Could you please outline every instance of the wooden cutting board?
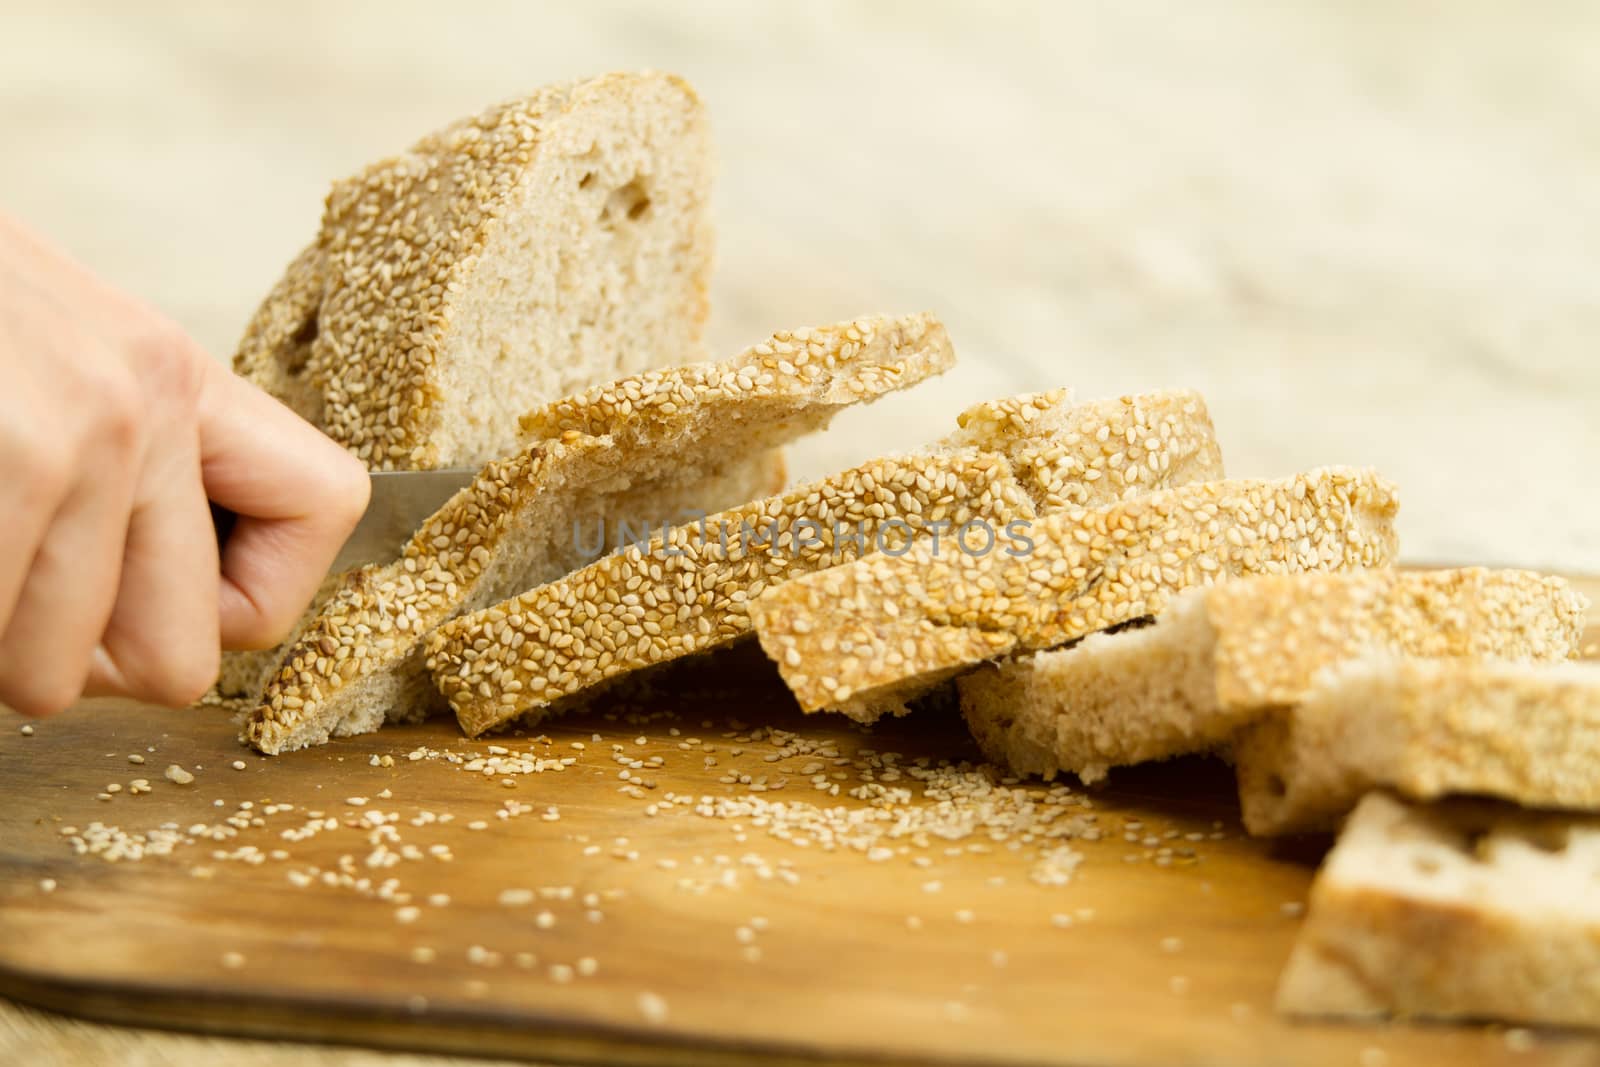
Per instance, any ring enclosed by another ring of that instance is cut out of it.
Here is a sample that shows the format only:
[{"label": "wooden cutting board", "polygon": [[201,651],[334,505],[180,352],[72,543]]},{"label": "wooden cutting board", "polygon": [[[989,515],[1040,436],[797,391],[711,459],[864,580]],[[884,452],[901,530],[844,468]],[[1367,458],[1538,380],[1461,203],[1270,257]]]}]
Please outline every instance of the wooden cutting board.
[{"label": "wooden cutting board", "polygon": [[[1226,767],[1200,759],[1119,773],[1097,790],[993,782],[979,769],[929,773],[942,762],[977,759],[955,716],[931,712],[864,732],[831,717],[799,717],[756,655],[735,654],[661,680],[655,691],[550,724],[545,734],[468,741],[442,720],[268,760],[238,747],[227,713],[206,707],[176,712],[116,702],[86,705],[22,734],[22,720],[0,712],[0,994],[46,1007],[114,1021],[247,1034],[647,1065],[818,1061],[1115,1064],[1592,1063],[1600,1040],[1579,1034],[1513,1033],[1490,1027],[1292,1025],[1273,1016],[1270,997],[1324,840],[1270,844],[1243,837]],[[966,792],[959,805],[922,795],[929,786]],[[172,763],[195,775],[188,785],[162,776]]]}]

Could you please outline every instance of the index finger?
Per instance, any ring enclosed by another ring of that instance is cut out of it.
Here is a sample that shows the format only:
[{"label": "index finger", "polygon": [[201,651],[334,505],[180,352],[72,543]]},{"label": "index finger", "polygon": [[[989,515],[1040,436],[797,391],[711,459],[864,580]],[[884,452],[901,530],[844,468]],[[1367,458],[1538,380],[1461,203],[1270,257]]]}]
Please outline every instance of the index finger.
[{"label": "index finger", "polygon": [[287,633],[311,599],[336,554],[365,510],[371,485],[361,462],[276,400],[215,364],[202,390],[199,413],[202,475],[209,499],[240,516],[222,552],[219,606],[222,646],[229,648],[268,648]]}]

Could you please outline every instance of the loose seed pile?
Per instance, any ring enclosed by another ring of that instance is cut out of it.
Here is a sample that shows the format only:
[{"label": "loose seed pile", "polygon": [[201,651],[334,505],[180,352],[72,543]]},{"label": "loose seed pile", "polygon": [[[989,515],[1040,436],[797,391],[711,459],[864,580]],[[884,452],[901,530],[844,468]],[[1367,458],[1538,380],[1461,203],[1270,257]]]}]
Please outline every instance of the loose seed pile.
[{"label": "loose seed pile", "polygon": [[[1197,841],[1224,833],[1158,831],[1135,819],[1103,818],[1086,795],[1059,784],[1022,783],[997,777],[994,769],[871,747],[854,737],[642,711],[648,700],[591,719],[584,734],[502,736],[494,742],[362,754],[354,763],[375,775],[372,786],[313,807],[281,802],[207,800],[205,768],[172,762],[161,780],[98,793],[112,804],[138,804],[151,788],[179,790],[207,815],[148,827],[106,819],[60,826],[59,834],[76,855],[116,864],[155,860],[185,864],[190,877],[222,880],[239,867],[278,871],[294,891],[338,893],[388,912],[411,965],[426,966],[451,958],[487,973],[466,995],[488,996],[497,969],[541,975],[555,986],[581,982],[608,971],[605,955],[563,938],[569,957],[552,959],[540,936],[605,923],[634,893],[622,885],[545,884],[534,874],[516,884],[472,886],[471,901],[432,889],[438,867],[457,864],[460,836],[501,828],[496,847],[573,850],[579,856],[629,864],[644,881],[678,893],[739,895],[753,885],[802,886],[812,874],[807,853],[844,853],[878,869],[903,870],[904,883],[929,903],[894,921],[904,937],[924,936],[929,923],[942,921],[979,928],[992,909],[968,873],[971,859],[1000,850],[1020,854],[1046,929],[1065,930],[1093,918],[1093,911],[1056,898],[1097,862],[1124,860],[1162,867],[1200,863]],[[663,845],[666,841],[705,840],[698,830],[678,834],[644,827],[630,837],[597,837],[563,825],[571,775],[613,774],[622,796],[652,825],[675,819],[722,828],[732,847]],[[407,802],[393,768],[422,762],[447,768],[483,783],[482,808],[439,812]],[[451,944],[449,914],[453,906],[497,908],[516,918],[516,934],[497,944]],[[770,955],[767,916],[730,914],[729,954],[757,966]],[[663,992],[642,990],[637,1010],[651,1024],[670,1017]],[[251,962],[241,946],[219,946],[221,967],[247,972]],[[983,958],[1001,970],[1015,950],[992,946]],[[969,1005],[953,998],[947,1016],[965,1018]],[[993,874],[981,886],[1002,887],[1006,876]],[[715,783],[686,790],[685,780]],[[546,786],[540,775],[562,776]]]}]

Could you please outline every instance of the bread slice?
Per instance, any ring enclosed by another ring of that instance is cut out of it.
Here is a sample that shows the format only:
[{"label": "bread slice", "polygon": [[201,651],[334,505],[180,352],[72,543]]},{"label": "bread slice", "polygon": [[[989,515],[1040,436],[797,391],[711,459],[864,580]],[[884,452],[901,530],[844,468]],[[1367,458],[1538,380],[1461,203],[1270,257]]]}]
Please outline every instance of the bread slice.
[{"label": "bread slice", "polygon": [[1069,770],[1087,783],[1104,776],[1107,768],[1218,748],[1270,708],[1291,706],[1306,698],[1320,669],[1380,651],[1422,656],[1545,660],[1566,658],[1574,652],[1583,626],[1583,600],[1564,581],[1527,572],[1468,569],[1429,572],[1382,570],[1272,575],[1196,589],[1175,598],[1153,624],[1124,633],[1090,635],[1074,647],[1041,653],[977,671],[959,681],[963,711],[974,736],[988,757],[1021,773],[1046,775]]},{"label": "bread slice", "polygon": [[1393,486],[1370,471],[1328,467],[1280,481],[1213,481],[1166,489],[1099,508],[1059,511],[1036,522],[1024,535],[938,547],[922,542],[900,557],[875,556],[778,585],[752,601],[748,611],[760,641],[804,709],[832,708],[865,721],[894,710],[939,682],[1001,655],[1051,647],[1161,611],[1172,594],[1240,575],[1373,566],[1387,563],[1395,550]]},{"label": "bread slice", "polygon": [[316,240],[293,263],[248,326],[235,358],[235,370],[285,402],[377,470],[481,465],[516,449],[518,416],[538,404],[651,368],[701,359],[713,245],[708,203],[713,167],[706,116],[691,86],[671,75],[643,71],[550,86],[456,123],[333,186]]},{"label": "bread slice", "polygon": [[1333,829],[1367,792],[1382,787],[1411,799],[1428,800],[1455,793],[1494,796],[1530,807],[1600,811],[1600,665],[1569,663],[1536,665],[1380,656],[1341,665],[1321,675],[1304,701],[1267,715],[1242,731],[1233,744],[1245,825],[1251,833],[1265,835]]},{"label": "bread slice", "polygon": [[1533,1024],[1600,1026],[1600,819],[1524,811],[1491,802],[1454,801],[1436,805],[1408,805],[1382,793],[1369,794],[1353,813],[1313,885],[1308,912],[1277,990],[1278,1009],[1295,1016],[1476,1018]]},{"label": "bread slice", "polygon": [[422,642],[427,633],[457,614],[491,604],[581,566],[599,550],[588,531],[590,523],[674,517],[687,508],[716,509],[772,490],[773,463],[766,450],[824,425],[843,407],[867,402],[945,370],[954,358],[946,331],[932,316],[916,315],[895,319],[871,319],[778,335],[725,363],[702,363],[629,377],[550,405],[522,420],[529,441],[519,453],[486,465],[476,478],[423,524],[394,563],[360,569],[346,580],[290,649],[245,725],[244,738],[264,752],[275,753],[375,729],[387,718],[415,718],[439,701],[423,670]]},{"label": "bread slice", "polygon": [[[993,531],[1034,519],[1038,504],[1068,498],[1113,500],[1147,480],[1220,474],[1220,457],[1203,402],[1192,392],[1163,393],[1073,406],[1065,389],[979,404],[961,415],[959,431],[919,455],[891,456],[660,534],[538,589],[441,627],[429,642],[429,663],[436,684],[450,701],[464,730],[472,736],[511,720],[547,715],[554,703],[638,670],[723,646],[748,634],[747,602],[775,583],[857,558],[873,549],[899,555],[911,536],[945,537],[969,522]],[[1132,478],[1112,463],[1129,435],[1149,444],[1147,473]],[[1021,479],[1013,474],[1012,456],[1021,468]]]}]

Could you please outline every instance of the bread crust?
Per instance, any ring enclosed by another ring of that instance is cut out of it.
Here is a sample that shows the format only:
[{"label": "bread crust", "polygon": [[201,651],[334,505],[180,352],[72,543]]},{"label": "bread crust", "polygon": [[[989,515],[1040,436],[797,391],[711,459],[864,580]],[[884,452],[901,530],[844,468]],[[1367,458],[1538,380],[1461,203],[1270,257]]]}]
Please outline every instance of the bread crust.
[{"label": "bread crust", "polygon": [[[894,555],[905,547],[905,535],[957,529],[971,521],[999,531],[1063,500],[1114,500],[1158,476],[1177,479],[1220,473],[1220,456],[1203,402],[1192,392],[1180,391],[1075,404],[1064,389],[974,404],[958,418],[958,431],[919,454],[887,457],[658,535],[543,587],[441,627],[430,641],[430,669],[466,732],[474,735],[517,718],[525,725],[563,700],[631,672],[721,647],[750,633],[745,605],[763,590],[791,578],[847,562],[881,546]],[[1114,429],[1119,443],[1129,436],[1151,441],[1151,462],[1143,478],[1107,464],[1115,451],[1104,444]],[[750,543],[740,532],[774,528],[796,539],[777,548]]]},{"label": "bread crust", "polygon": [[[1386,564],[1395,550],[1396,493],[1392,485],[1368,470],[1326,468],[1279,481],[1219,480],[1171,488],[1094,509],[1071,509],[1045,516],[1021,540],[1011,539],[986,554],[947,551],[942,556],[923,543],[899,558],[874,556],[784,583],[755,598],[749,610],[758,637],[804,709],[832,708],[867,717],[901,706],[910,693],[999,656],[1051,647],[1158,612],[1179,591],[1241,575]],[[836,648],[823,647],[826,634]]]},{"label": "bread crust", "polygon": [[[1562,580],[1527,572],[1465,568],[1439,571],[1354,570],[1259,576],[1192,590],[1175,597],[1153,624],[1130,633],[1092,635],[1070,648],[1024,656],[961,679],[961,695],[968,722],[989,756],[1021,773],[1051,775],[1066,769],[1088,782],[1105,775],[1107,768],[1222,748],[1259,729],[1248,750],[1263,756],[1275,750],[1267,739],[1312,691],[1321,670],[1374,654],[1536,661],[1562,659],[1575,654],[1583,625],[1583,600]],[[1264,802],[1271,771],[1255,774],[1256,763],[1237,747],[1243,796]]]}]

